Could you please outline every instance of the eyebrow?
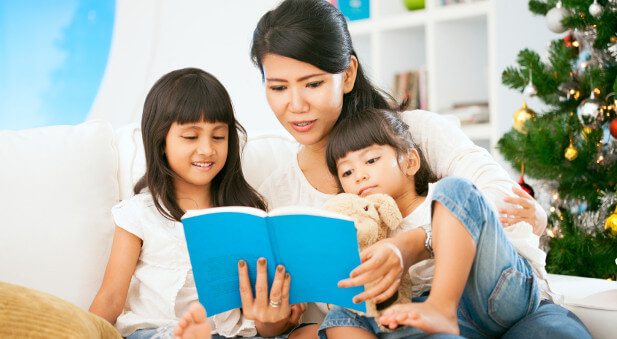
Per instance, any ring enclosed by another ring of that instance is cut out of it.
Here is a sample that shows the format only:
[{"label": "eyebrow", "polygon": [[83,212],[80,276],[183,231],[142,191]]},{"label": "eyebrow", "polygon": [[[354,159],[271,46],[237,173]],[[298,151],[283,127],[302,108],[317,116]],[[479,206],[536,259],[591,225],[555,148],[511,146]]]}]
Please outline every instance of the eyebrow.
[{"label": "eyebrow", "polygon": [[[191,130],[202,130],[202,127],[198,125],[185,125],[187,126],[182,126],[181,129],[182,131]],[[213,129],[214,130],[218,130],[223,129],[228,130],[228,125],[224,123],[219,123],[221,124],[217,124]]]},{"label": "eyebrow", "polygon": [[[297,79],[297,81],[303,81],[313,77],[320,76],[328,74],[324,72],[325,73],[320,73],[308,75]],[[288,81],[284,79],[274,78],[266,78],[267,81],[284,82],[288,82]]]}]

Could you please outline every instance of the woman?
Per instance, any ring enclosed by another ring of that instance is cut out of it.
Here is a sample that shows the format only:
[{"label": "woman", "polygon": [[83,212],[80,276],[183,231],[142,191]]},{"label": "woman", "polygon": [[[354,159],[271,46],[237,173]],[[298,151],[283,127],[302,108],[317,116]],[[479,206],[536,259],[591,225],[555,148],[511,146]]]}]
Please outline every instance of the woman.
[{"label": "woman", "polygon": [[[271,174],[259,189],[271,208],[287,205],[308,205],[318,207],[338,192],[335,178],[329,173],[325,158],[326,143],[334,126],[340,119],[368,108],[386,108],[403,110],[404,105],[396,105],[390,97],[372,85],[366,76],[354,50],[344,16],[333,6],[322,0],[285,0],[275,9],[267,13],[260,19],[254,32],[251,53],[253,61],[260,70],[265,84],[268,103],[281,124],[302,146],[297,155],[297,161]],[[453,124],[441,116],[423,110],[403,113],[414,140],[423,150],[431,168],[440,177],[455,175],[470,179],[498,208],[505,226],[527,220],[534,228],[534,233],[542,235],[547,223],[546,214],[533,199],[520,190],[488,153],[475,145]],[[239,268],[244,317],[268,324],[272,335],[288,332],[294,328],[302,312],[303,323],[320,322],[325,310],[310,304],[304,313],[304,306],[295,305],[283,312],[281,305],[288,306],[288,299],[281,292],[282,283],[275,280],[269,293],[264,277],[266,268],[259,265],[255,299],[252,293],[245,264]],[[350,278],[340,282],[341,287],[356,286],[379,280],[378,284],[354,298],[358,302],[371,298],[378,303],[390,297],[398,287],[398,278],[410,267],[405,263],[407,238],[404,233],[390,240],[401,253],[380,242],[361,254],[363,264],[353,271]],[[545,300],[536,312],[523,319],[507,333],[506,337],[546,335],[565,337],[589,337],[587,330],[573,314]],[[309,325],[293,331],[294,337],[314,337],[317,325]],[[481,336],[481,332],[476,329],[464,334]],[[506,202],[517,206],[506,208]]]}]

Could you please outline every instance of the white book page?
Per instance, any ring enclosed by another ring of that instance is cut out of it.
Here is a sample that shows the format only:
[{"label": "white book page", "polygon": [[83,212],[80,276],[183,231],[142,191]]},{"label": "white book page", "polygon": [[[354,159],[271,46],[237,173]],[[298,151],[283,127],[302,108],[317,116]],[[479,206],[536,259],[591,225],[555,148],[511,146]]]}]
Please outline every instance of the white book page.
[{"label": "white book page", "polygon": [[326,210],[313,207],[305,206],[284,206],[271,210],[268,214],[269,216],[290,215],[296,215],[301,214],[310,215],[321,216],[340,219],[353,221],[351,218],[345,215]]},{"label": "white book page", "polygon": [[231,212],[249,214],[261,217],[265,217],[267,214],[266,212],[260,209],[251,207],[241,206],[225,206],[221,207],[217,207],[204,209],[193,210],[189,210],[183,215],[182,219],[206,214],[226,212]]}]

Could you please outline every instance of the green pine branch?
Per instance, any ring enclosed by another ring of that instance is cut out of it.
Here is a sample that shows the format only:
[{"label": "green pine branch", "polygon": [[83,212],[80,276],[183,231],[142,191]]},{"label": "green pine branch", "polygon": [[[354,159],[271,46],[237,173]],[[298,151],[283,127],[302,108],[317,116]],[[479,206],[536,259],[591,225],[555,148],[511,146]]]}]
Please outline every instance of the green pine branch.
[{"label": "green pine branch", "polygon": [[581,225],[577,225],[575,217],[566,209],[560,207],[560,217],[553,213],[550,217],[550,224],[559,224],[561,232],[549,241],[550,250],[547,255],[546,268],[549,273],[582,276],[605,279],[617,280],[617,265],[614,264],[617,257],[617,234],[609,230],[604,231],[596,229],[588,234]]}]

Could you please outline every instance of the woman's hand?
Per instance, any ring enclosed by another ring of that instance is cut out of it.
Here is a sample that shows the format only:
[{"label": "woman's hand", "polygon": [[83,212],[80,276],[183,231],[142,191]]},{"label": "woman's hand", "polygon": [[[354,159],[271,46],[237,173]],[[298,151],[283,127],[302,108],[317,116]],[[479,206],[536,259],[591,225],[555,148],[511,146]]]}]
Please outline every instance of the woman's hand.
[{"label": "woman's hand", "polygon": [[253,294],[248,273],[248,268],[246,263],[242,259],[238,264],[240,292],[244,317],[250,320],[254,320],[260,336],[265,337],[273,337],[283,333],[292,326],[297,325],[302,314],[306,309],[305,304],[289,305],[289,297],[290,275],[285,273],[285,268],[281,264],[277,267],[274,280],[268,296],[267,265],[266,258],[260,258],[257,263],[257,274],[255,286],[255,298],[253,298]]},{"label": "woman's hand", "polygon": [[504,208],[499,210],[501,223],[505,227],[513,225],[519,222],[527,222],[532,226],[535,234],[540,235],[542,234],[547,224],[547,217],[545,211],[539,206],[534,198],[517,186],[513,186],[512,191],[519,197],[506,197],[504,201],[515,206]]},{"label": "woman's hand", "polygon": [[386,300],[396,292],[399,286],[403,270],[402,259],[397,247],[387,239],[384,239],[361,251],[360,258],[363,263],[352,271],[349,279],[341,280],[337,285],[342,288],[346,287],[361,286],[373,282],[378,282],[360,294],[356,295],[353,300],[355,304],[372,298],[376,304]]}]

